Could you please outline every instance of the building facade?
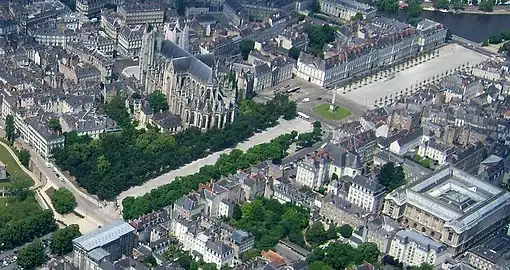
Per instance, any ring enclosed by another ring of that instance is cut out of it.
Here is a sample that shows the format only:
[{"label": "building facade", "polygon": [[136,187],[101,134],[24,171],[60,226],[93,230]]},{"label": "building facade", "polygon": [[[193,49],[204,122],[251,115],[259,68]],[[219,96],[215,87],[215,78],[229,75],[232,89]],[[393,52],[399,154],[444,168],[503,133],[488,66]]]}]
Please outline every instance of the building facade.
[{"label": "building facade", "polygon": [[401,230],[396,233],[391,242],[389,253],[390,256],[407,266],[419,266],[425,263],[435,266],[441,263],[437,260],[440,254],[445,248],[442,244],[430,238],[415,231],[409,230]]},{"label": "building facade", "polygon": [[139,58],[139,78],[149,93],[159,90],[166,94],[171,112],[182,117],[184,127],[194,126],[204,130],[214,127],[221,128],[234,120],[237,103],[237,90],[229,83],[228,78],[217,78],[216,73],[216,62],[213,55],[200,55],[194,56],[170,40],[163,40],[162,36],[155,30],[148,30],[143,37],[141,52]]},{"label": "building facade", "polygon": [[320,0],[319,3],[321,12],[341,19],[349,21],[354,16],[358,13],[362,14],[365,19],[373,19],[376,15],[376,9],[370,6],[356,1],[346,0]]},{"label": "building facade", "polygon": [[422,232],[452,248],[456,254],[462,253],[504,226],[510,221],[510,193],[498,187],[492,185],[452,166],[446,166],[430,175],[424,177],[405,189],[398,189],[388,194],[385,198],[383,213],[406,224],[412,228]]}]

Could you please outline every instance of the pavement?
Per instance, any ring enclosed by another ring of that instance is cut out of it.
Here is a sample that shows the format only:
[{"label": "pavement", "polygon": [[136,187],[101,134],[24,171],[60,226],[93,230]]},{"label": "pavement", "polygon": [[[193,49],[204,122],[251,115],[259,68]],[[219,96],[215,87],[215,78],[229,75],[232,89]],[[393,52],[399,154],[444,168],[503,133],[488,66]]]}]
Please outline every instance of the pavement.
[{"label": "pavement", "polygon": [[439,51],[439,56],[420,64],[416,65],[394,74],[395,77],[391,79],[382,79],[362,86],[344,94],[344,89],[338,89],[337,93],[346,99],[352,102],[365,107],[371,107],[387,97],[395,96],[404,89],[414,87],[422,82],[452,70],[465,64],[471,66],[479,63],[486,59],[487,56],[466,48],[457,44],[449,44],[438,49]]},{"label": "pavement", "polygon": [[[123,199],[130,196],[137,197],[145,194],[155,188],[172,182],[175,178],[192,174],[198,172],[200,168],[206,165],[214,165],[219,158],[221,154],[227,154],[234,149],[231,148],[211,154],[204,158],[195,161],[182,167],[150,180],[139,186],[133,187],[128,190],[123,192],[117,197],[118,203],[120,206]],[[236,149],[246,150],[256,145],[267,142],[283,134],[290,132],[294,130],[300,133],[311,131],[313,128],[311,122],[301,119],[294,119],[289,121],[283,120],[280,121],[279,125],[275,126],[253,136],[248,140],[237,145]]]},{"label": "pavement", "polygon": [[[344,121],[357,118],[369,109],[369,108],[361,104],[354,103],[340,94],[337,94],[335,98],[335,105],[345,108],[351,111],[351,116],[339,121],[325,119],[321,116],[313,112],[313,107],[320,104],[326,103],[331,103],[333,98],[333,90],[324,88],[315,84],[306,81],[299,78],[294,78],[280,84],[257,93],[255,100],[257,101],[264,102],[271,100],[274,96],[274,92],[284,92],[295,87],[301,87],[298,91],[289,94],[289,98],[297,102],[297,110],[309,116],[312,122],[315,121],[320,121],[324,124],[333,127],[337,126]],[[307,97],[309,101],[304,101]]]}]

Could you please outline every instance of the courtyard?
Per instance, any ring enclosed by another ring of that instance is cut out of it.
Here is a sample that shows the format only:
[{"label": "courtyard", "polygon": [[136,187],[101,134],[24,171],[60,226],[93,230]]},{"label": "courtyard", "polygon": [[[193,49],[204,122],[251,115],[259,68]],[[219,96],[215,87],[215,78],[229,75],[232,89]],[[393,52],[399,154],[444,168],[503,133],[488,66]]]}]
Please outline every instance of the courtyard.
[{"label": "courtyard", "polygon": [[339,95],[357,104],[368,107],[375,105],[387,97],[397,96],[402,90],[414,87],[421,82],[428,80],[434,77],[443,75],[445,73],[463,65],[467,65],[472,66],[483,61],[488,58],[481,54],[456,44],[449,44],[438,49],[439,56],[430,60],[401,71],[394,74],[394,77],[375,81],[354,89],[346,91],[342,88],[337,90]]},{"label": "courtyard", "polygon": [[[4,146],[4,145],[0,144],[0,161],[6,165],[6,170],[8,174],[8,175],[15,176],[20,176],[31,180],[31,178],[23,171],[10,153]],[[4,181],[5,182],[0,182],[0,187],[3,187],[9,183]]]},{"label": "courtyard", "polygon": [[351,115],[351,111],[345,108],[337,106],[336,107],[333,111],[330,111],[330,104],[328,103],[323,103],[313,107],[312,111],[328,120],[337,120],[335,121],[341,120]]}]

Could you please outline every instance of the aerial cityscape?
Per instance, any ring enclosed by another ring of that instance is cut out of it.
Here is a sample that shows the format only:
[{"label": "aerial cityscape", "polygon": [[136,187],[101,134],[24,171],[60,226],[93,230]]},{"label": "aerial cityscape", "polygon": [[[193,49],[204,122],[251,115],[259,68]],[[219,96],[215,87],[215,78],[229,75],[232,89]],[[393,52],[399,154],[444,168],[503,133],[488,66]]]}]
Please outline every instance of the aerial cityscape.
[{"label": "aerial cityscape", "polygon": [[489,24],[489,18],[510,16],[510,10],[501,1],[417,0],[19,0],[0,0],[0,269],[97,270],[510,270],[510,29],[492,29],[474,40],[451,22],[471,16],[486,16],[478,23]]}]

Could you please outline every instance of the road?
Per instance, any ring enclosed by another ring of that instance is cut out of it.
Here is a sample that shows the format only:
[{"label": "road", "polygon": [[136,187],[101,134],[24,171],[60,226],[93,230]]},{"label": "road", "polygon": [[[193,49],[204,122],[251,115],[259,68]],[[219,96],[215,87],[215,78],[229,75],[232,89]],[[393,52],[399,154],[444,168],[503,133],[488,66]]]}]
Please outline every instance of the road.
[{"label": "road", "polygon": [[[332,102],[334,89],[327,89],[298,78],[295,78],[284,82],[274,87],[269,88],[257,93],[256,99],[262,102],[270,101],[274,96],[274,92],[284,92],[289,89],[299,86],[300,88],[297,92],[289,94],[289,99],[296,101],[298,111],[308,115],[314,121],[320,121],[324,124],[334,127],[338,126],[343,121],[356,118],[360,116],[369,109],[363,105],[354,103],[340,94],[337,94],[335,98],[335,105],[338,106],[343,107],[351,111],[351,116],[340,121],[331,120],[325,119],[319,115],[314,113],[312,110],[314,106],[327,102]],[[310,99],[307,103],[302,101],[306,98]]]},{"label": "road", "polygon": [[496,55],[495,53],[481,46],[477,43],[473,41],[454,35],[452,35],[452,41],[464,47],[475,51],[484,55],[488,57],[492,57]]}]

